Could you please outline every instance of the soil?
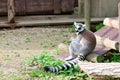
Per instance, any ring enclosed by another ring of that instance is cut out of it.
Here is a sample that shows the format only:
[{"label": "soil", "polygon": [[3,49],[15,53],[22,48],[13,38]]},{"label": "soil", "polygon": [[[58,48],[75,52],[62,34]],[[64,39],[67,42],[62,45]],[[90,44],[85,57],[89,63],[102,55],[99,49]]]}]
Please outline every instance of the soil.
[{"label": "soil", "polygon": [[[57,48],[60,43],[62,43],[69,44],[70,40],[71,37],[76,35],[74,33],[70,31],[72,29],[68,28],[45,28],[35,27],[33,28],[26,28],[8,29],[4,29],[0,30],[0,78],[1,78],[0,80],[15,80],[16,78],[17,77],[22,77],[23,79],[24,80],[28,80],[28,75],[20,76],[16,76],[19,75],[21,75],[23,70],[25,67],[25,63],[27,59],[28,58],[32,56],[39,55],[42,51],[46,50],[47,51],[51,51]],[[16,77],[15,78],[15,79],[12,78]],[[11,75],[12,74],[14,75]]]}]

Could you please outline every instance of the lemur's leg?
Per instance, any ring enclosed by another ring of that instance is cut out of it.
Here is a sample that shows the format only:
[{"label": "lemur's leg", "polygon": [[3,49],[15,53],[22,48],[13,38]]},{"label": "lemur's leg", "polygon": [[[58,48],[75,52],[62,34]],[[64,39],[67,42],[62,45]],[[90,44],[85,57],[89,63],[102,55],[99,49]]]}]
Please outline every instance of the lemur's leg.
[{"label": "lemur's leg", "polygon": [[76,58],[78,56],[76,55],[75,54],[74,48],[70,45],[69,48],[69,55],[70,53],[69,57],[65,58],[66,61],[72,60]]}]

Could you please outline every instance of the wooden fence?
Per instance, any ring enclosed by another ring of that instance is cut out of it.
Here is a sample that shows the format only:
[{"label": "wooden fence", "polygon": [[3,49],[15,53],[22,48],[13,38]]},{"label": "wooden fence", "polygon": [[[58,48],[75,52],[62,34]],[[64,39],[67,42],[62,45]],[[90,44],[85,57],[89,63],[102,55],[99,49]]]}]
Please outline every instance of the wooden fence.
[{"label": "wooden fence", "polygon": [[[90,6],[91,4],[90,9],[91,18],[92,17],[100,17],[98,18],[105,17],[114,17],[118,16],[118,6],[117,6],[120,1],[120,0],[90,0]],[[84,6],[85,2],[84,0],[78,0],[79,2],[79,10],[78,8],[79,12],[79,17],[84,17],[84,10],[85,4]]]},{"label": "wooden fence", "polygon": [[[78,15],[76,19],[74,16],[70,18],[68,18],[65,20],[59,20],[61,21],[54,20],[54,25],[56,21],[56,23],[58,23],[62,21],[65,21],[62,23],[71,23],[75,21],[81,21],[81,19],[83,23],[85,20],[85,24],[89,27],[87,28],[90,29],[90,21],[101,21],[104,19],[102,18],[109,17],[113,17],[118,16],[118,11],[117,7],[118,3],[120,0],[78,0],[78,12],[79,18]],[[4,0],[6,1],[7,1],[8,19],[9,20],[7,20],[9,24],[5,23],[1,23],[0,27],[1,26],[9,26],[10,23],[14,23],[16,22],[15,17],[16,19],[15,15],[16,11],[15,13],[16,7],[15,9],[16,4],[15,6],[16,1],[17,1],[19,0]],[[23,26],[28,25],[30,26],[33,23],[33,24],[37,24],[37,26],[40,22],[41,24],[41,21],[35,21],[25,23],[25,21],[22,22],[22,23],[18,21],[17,22],[17,23],[13,25],[18,26],[22,26],[23,23]],[[53,8],[57,8],[55,12],[56,13],[60,12],[59,11],[59,8],[55,7]],[[64,6],[64,10],[63,11],[66,9],[65,4],[62,6]],[[20,4],[16,6],[22,6],[22,4],[18,3]],[[55,0],[53,1],[58,1],[58,2],[61,0]],[[51,21],[51,17],[47,17],[50,18]],[[85,19],[83,18],[81,17],[85,17]],[[99,18],[99,20],[97,19],[96,18]],[[70,0],[65,0],[68,1]],[[21,13],[22,14],[25,12]],[[93,20],[94,17],[95,19]],[[1,0],[3,1],[5,1],[3,0]],[[63,19],[62,17],[61,19]],[[22,21],[21,19],[20,21]],[[103,19],[100,19],[101,18]]]},{"label": "wooden fence", "polygon": [[[68,14],[66,13],[70,14],[73,13],[75,4],[75,0],[14,0],[14,7],[16,15],[34,15],[39,14],[37,15],[54,14]],[[7,1],[9,0],[0,0],[0,14],[1,16],[6,15],[7,15]]]}]

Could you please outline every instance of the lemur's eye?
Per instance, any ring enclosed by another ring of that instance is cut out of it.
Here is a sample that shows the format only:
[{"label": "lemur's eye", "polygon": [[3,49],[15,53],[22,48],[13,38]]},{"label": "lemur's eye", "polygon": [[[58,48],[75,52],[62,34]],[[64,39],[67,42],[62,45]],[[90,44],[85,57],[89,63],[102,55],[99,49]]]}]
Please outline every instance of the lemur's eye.
[{"label": "lemur's eye", "polygon": [[81,28],[82,27],[77,28],[80,30]]}]

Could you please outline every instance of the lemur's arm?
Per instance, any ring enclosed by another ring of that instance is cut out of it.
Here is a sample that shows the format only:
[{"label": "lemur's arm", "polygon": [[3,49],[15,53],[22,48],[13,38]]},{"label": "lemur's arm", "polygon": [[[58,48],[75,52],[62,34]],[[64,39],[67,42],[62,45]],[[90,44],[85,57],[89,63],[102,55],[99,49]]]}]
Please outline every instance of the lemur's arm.
[{"label": "lemur's arm", "polygon": [[78,36],[75,38],[71,37],[70,40],[71,41],[79,41],[77,42],[81,41],[82,37],[83,36],[78,35],[80,36]]}]

